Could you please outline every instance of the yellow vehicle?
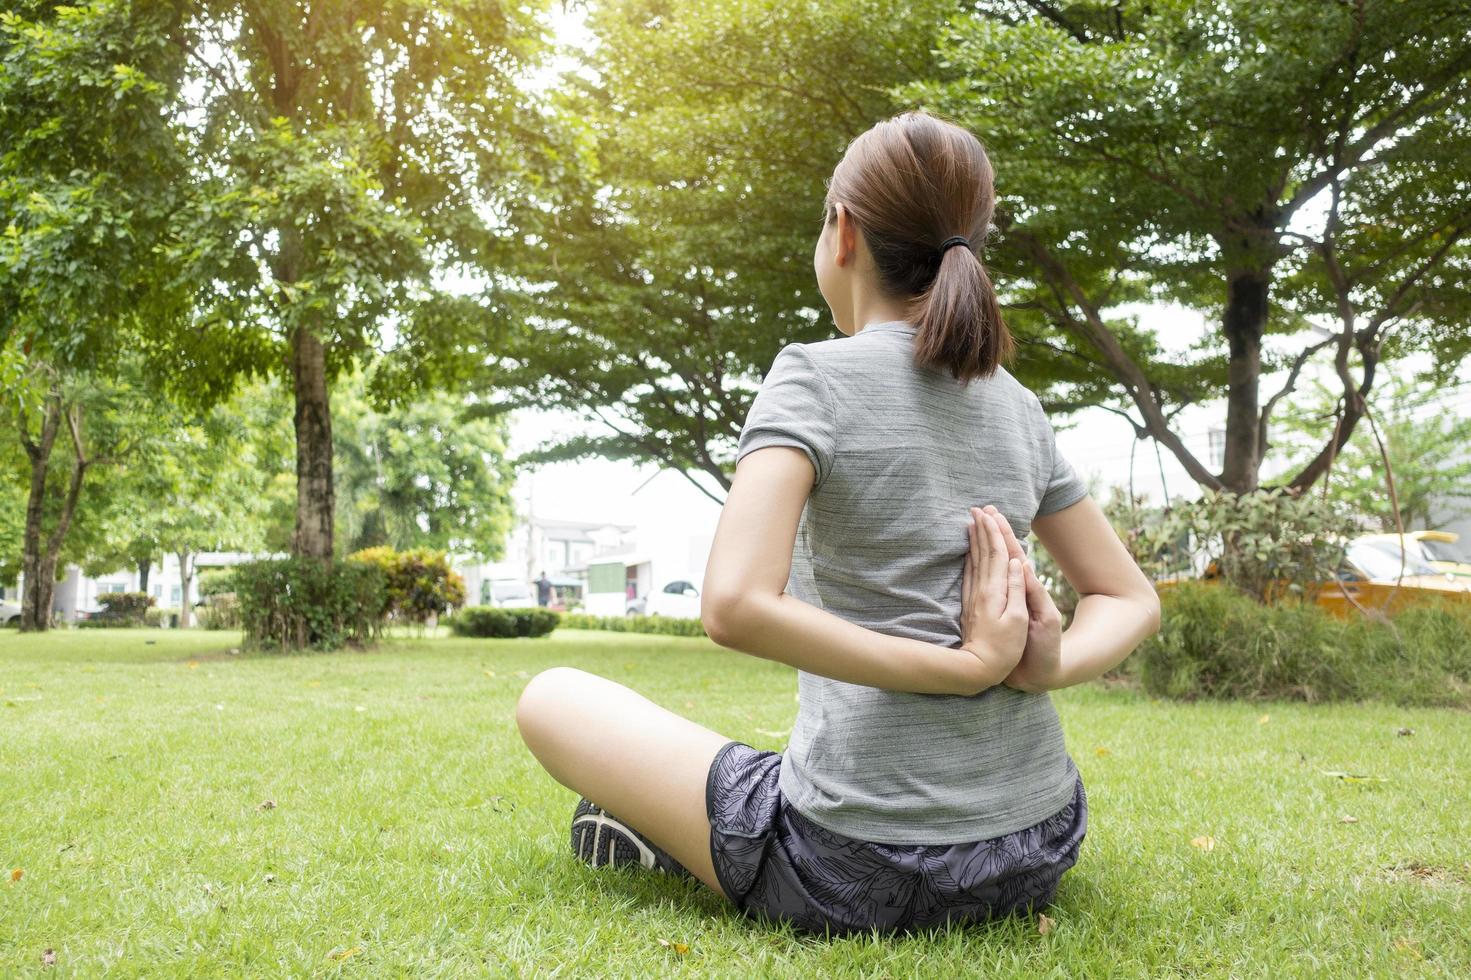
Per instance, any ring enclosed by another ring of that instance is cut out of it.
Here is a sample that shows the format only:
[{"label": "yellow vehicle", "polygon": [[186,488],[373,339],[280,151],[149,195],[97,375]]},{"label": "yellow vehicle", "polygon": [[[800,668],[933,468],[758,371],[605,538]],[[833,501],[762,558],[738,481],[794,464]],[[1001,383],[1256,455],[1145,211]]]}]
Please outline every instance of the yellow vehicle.
[{"label": "yellow vehicle", "polygon": [[[1360,608],[1392,615],[1412,606],[1439,601],[1471,604],[1471,577],[1458,577],[1433,565],[1410,547],[1410,536],[1407,532],[1405,552],[1401,553],[1398,535],[1363,535],[1350,541],[1335,581],[1317,582],[1309,591],[1315,603],[1336,616],[1348,618],[1359,614]],[[1201,579],[1210,582],[1220,581],[1217,563],[1211,562]],[[1181,580],[1174,579],[1156,582],[1157,590],[1164,591]],[[1420,535],[1440,535],[1448,532],[1415,532]]]},{"label": "yellow vehicle", "polygon": [[[1405,547],[1408,554],[1421,559],[1440,572],[1448,574],[1458,581],[1471,582],[1471,561],[1463,550],[1456,547],[1460,536],[1454,532],[1435,530],[1406,531],[1404,538]],[[1397,555],[1400,538],[1398,534],[1378,534],[1365,536],[1359,540],[1387,543]]]},{"label": "yellow vehicle", "polygon": [[1366,535],[1353,539],[1348,545],[1343,566],[1339,569],[1337,585],[1325,583],[1317,593],[1315,602],[1336,615],[1348,617],[1358,613],[1358,606],[1392,615],[1407,607],[1431,601],[1471,602],[1471,579],[1457,579],[1435,567],[1408,547],[1401,553],[1398,535]]}]

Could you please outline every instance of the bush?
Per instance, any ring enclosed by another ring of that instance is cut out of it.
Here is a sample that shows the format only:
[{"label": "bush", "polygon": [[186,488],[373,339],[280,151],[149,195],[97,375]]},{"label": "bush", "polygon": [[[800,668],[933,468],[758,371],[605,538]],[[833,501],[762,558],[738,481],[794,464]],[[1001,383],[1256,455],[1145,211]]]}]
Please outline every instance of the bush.
[{"label": "bush", "polygon": [[141,627],[145,625],[147,612],[154,603],[154,598],[143,592],[124,592],[120,593],[104,593],[98,596],[98,603],[104,608],[98,613],[78,623],[82,626],[94,628],[109,627]]},{"label": "bush", "polygon": [[541,637],[550,634],[559,624],[560,614],[553,610],[538,607],[516,608],[502,608],[481,606],[464,608],[455,613],[447,622],[453,632],[459,636],[501,638],[524,637]]},{"label": "bush", "polygon": [[197,588],[200,598],[204,599],[219,594],[230,593],[234,591],[233,577],[233,568],[210,568],[199,572]]},{"label": "bush", "polygon": [[145,625],[156,628],[177,626],[180,609],[172,607],[153,607],[145,611]]},{"label": "bush", "polygon": [[349,556],[349,560],[370,564],[379,568],[385,577],[386,585],[384,613],[400,621],[418,624],[463,605],[466,598],[465,584],[462,577],[450,567],[446,553],[429,549],[415,549],[399,553],[387,545],[360,550]]},{"label": "bush", "polygon": [[1140,682],[1149,694],[1174,698],[1291,699],[1309,701],[1380,699],[1404,705],[1445,705],[1471,707],[1471,609],[1463,605],[1430,605],[1407,610],[1388,623],[1359,618],[1341,620],[1312,603],[1292,602],[1264,605],[1232,588],[1189,581],[1163,591],[1162,631],[1145,642],[1130,659],[1138,658]]},{"label": "bush", "polygon": [[235,567],[234,577],[241,621],[247,646],[286,649],[335,649],[345,644],[366,645],[381,636],[387,604],[385,576],[378,565],[359,561],[326,561],[308,558],[285,558],[244,563]]},{"label": "bush", "polygon": [[202,628],[208,630],[221,630],[240,629],[242,625],[240,606],[237,596],[233,592],[213,593],[206,602],[195,608],[198,624]]},{"label": "bush", "polygon": [[622,616],[599,616],[577,613],[563,615],[560,625],[564,628],[602,630],[696,637],[704,637],[706,633],[700,620],[646,615]]}]

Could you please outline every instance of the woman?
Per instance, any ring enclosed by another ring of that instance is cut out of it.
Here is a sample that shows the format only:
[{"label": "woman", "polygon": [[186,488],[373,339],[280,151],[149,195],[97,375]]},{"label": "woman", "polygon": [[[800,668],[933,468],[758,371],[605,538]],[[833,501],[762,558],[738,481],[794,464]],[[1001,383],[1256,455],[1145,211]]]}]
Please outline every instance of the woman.
[{"label": "woman", "polygon": [[[1000,366],[1012,343],[977,248],[995,208],[991,164],[973,134],[925,112],[908,112],[880,123],[851,143],[829,182],[814,262],[819,288],[843,337],[782,348],[752,405],[738,444],[736,473],[713,542],[702,592],[702,622],[716,643],[798,668],[799,713],[785,753],[760,751],[673,714],[613,681],[564,667],[533,677],[518,703],[517,721],[531,750],[557,781],[583,794],[574,815],[573,850],[595,865],[632,862],[698,878],[747,914],[811,931],[906,930],[1044,907],[1076,857],[1088,823],[1086,797],[1048,692],[1100,676],[1158,628],[1158,598],[1065,458],[1037,399]],[[1020,544],[1031,532],[1042,542],[1082,598],[1067,630]]]}]

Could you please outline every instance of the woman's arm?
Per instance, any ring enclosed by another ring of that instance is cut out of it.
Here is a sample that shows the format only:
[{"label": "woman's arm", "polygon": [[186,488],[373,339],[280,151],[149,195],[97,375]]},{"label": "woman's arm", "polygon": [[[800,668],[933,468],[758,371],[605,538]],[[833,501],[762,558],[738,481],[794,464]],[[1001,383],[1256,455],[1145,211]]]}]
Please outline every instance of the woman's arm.
[{"label": "woman's arm", "polygon": [[1025,655],[1017,673],[1028,677],[1024,690],[1049,690],[1072,686],[1098,677],[1127,657],[1142,641],[1158,631],[1160,623],[1160,601],[1153,585],[1136,564],[1092,496],[1086,496],[1077,503],[1034,520],[1031,528],[1080,597],[1071,624],[1061,635],[1061,650],[1048,677],[1029,676]]},{"label": "woman's arm", "polygon": [[[798,521],[816,475],[808,456],[794,447],[772,446],[742,456],[721,514],[706,569],[701,598],[701,619],[708,634],[718,644],[841,681],[886,689],[919,693],[974,695],[1000,682],[1019,658],[1025,634],[1025,615],[1015,616],[992,637],[968,638],[964,648],[952,648],[871,631],[785,593]],[[984,591],[1016,598],[1011,612],[1025,607],[1019,562],[1008,568],[1006,546],[997,527],[986,543],[973,536],[971,554],[982,559],[975,572],[977,595]],[[1023,632],[1001,634],[1019,621]]]}]

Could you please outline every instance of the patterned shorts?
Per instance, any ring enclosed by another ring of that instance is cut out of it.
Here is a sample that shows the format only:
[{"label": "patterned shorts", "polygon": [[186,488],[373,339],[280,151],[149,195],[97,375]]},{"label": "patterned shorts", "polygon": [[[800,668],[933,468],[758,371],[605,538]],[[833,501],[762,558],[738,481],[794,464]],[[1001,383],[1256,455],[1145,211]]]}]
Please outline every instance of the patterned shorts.
[{"label": "patterned shorts", "polygon": [[1062,874],[1076,863],[1087,824],[1086,796],[1080,775],[1072,800],[1052,816],[1031,827],[988,840],[958,844],[910,845],[868,842],[848,837],[814,824],[786,802],[777,786],[783,755],[732,740],[720,749],[709,768],[706,793],[714,868],[723,891],[748,918],[790,923],[799,931],[842,935],[859,931],[904,932],[955,922],[980,921],[1041,908],[1051,903]]}]

